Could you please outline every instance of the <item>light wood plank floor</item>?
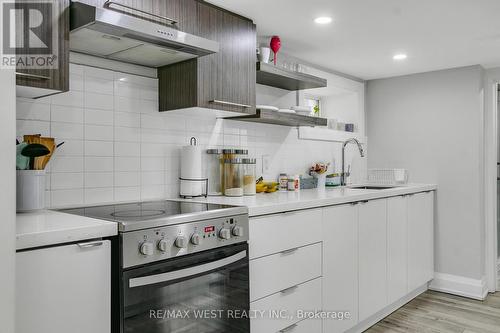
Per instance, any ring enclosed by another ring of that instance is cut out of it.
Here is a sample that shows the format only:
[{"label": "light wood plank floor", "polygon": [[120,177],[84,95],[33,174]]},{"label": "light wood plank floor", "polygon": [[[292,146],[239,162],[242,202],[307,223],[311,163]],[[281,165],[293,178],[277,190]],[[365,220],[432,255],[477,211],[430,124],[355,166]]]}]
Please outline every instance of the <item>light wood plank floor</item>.
[{"label": "light wood plank floor", "polygon": [[369,333],[399,333],[403,332],[410,333],[414,332],[439,333],[500,333],[500,291],[494,294],[490,294],[485,301],[477,301],[457,296],[441,293],[431,291],[427,291],[364,332]]}]

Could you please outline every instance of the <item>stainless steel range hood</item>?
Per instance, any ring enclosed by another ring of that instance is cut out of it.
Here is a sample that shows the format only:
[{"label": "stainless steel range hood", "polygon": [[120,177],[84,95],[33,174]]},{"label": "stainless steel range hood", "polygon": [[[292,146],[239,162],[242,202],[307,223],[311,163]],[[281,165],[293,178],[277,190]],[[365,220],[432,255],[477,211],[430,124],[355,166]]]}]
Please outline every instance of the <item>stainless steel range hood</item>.
[{"label": "stainless steel range hood", "polygon": [[[72,2],[70,9],[70,49],[74,51],[120,61],[151,67],[159,67],[218,52],[220,47],[217,42],[179,31],[164,24],[156,23],[140,17],[146,15],[156,19],[167,20],[171,24],[175,23],[174,20],[109,1],[107,1],[103,9],[78,2]],[[121,7],[122,9],[112,7]]]}]

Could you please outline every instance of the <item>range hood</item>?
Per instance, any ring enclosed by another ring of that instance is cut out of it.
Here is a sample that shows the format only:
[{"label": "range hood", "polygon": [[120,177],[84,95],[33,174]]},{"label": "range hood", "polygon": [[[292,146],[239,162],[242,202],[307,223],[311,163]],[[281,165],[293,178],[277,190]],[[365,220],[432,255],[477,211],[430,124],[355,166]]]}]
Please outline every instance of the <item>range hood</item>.
[{"label": "range hood", "polygon": [[[71,51],[83,53],[110,59],[151,67],[159,67],[210,54],[218,52],[220,47],[217,42],[183,32],[163,24],[153,22],[149,19],[141,18],[146,15],[174,24],[173,20],[107,0],[103,7],[96,7],[79,2],[72,2],[70,6],[70,47]],[[123,10],[112,7],[121,7]]]}]

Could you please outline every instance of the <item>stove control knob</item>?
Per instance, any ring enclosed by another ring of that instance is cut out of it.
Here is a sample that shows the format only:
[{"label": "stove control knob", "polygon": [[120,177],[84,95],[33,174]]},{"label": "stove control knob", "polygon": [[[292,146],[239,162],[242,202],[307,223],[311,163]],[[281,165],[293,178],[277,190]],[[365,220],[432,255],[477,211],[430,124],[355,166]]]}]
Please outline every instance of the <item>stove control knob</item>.
[{"label": "stove control knob", "polygon": [[166,252],[168,247],[168,244],[166,240],[164,239],[162,239],[158,242],[157,246],[159,251],[160,250],[162,252]]},{"label": "stove control knob", "polygon": [[243,227],[239,226],[235,226],[234,228],[233,226],[232,233],[233,235],[238,237],[242,237],[244,235],[244,231]]},{"label": "stove control knob", "polygon": [[195,245],[200,245],[201,241],[201,238],[199,234],[198,233],[194,233],[191,237],[191,243]]},{"label": "stove control knob", "polygon": [[219,233],[219,237],[223,239],[230,239],[231,235],[231,231],[230,230],[226,228],[222,228]]},{"label": "stove control knob", "polygon": [[187,246],[187,238],[184,236],[178,236],[175,241],[175,243],[176,247],[181,248],[186,248]]},{"label": "stove control knob", "polygon": [[153,243],[149,242],[143,242],[140,247],[140,253],[147,256],[153,255],[154,251],[154,247]]}]

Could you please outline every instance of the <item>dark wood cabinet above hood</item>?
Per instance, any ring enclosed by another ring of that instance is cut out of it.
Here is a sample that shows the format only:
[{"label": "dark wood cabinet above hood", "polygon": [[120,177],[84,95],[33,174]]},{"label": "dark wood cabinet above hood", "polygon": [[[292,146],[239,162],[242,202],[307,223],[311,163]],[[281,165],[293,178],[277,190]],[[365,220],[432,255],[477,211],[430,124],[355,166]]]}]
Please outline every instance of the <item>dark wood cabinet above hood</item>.
[{"label": "dark wood cabinet above hood", "polygon": [[197,35],[219,42],[220,52],[164,67],[158,69],[159,85],[160,111],[166,111],[196,107],[241,113],[242,114],[255,114],[256,56],[256,29],[252,21],[204,2],[197,2],[197,29]]}]

